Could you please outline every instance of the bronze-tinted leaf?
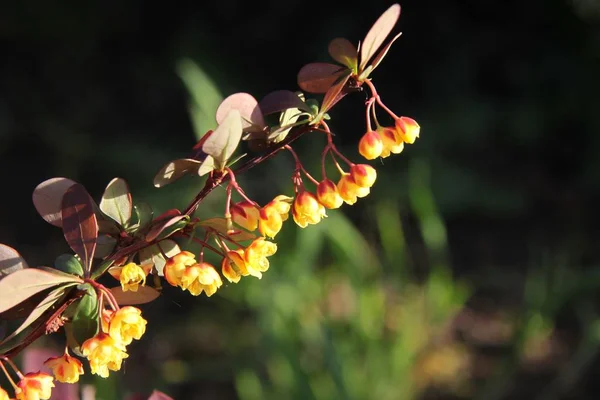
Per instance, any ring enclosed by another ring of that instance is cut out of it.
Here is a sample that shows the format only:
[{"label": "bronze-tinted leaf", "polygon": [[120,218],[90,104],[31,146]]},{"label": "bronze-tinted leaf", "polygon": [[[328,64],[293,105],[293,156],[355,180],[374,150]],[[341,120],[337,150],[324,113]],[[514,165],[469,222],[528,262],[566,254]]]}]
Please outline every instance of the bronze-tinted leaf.
[{"label": "bronze-tinted leaf", "polygon": [[141,265],[146,264],[153,264],[159,276],[163,276],[163,271],[166,261],[163,255],[164,252],[167,257],[173,257],[181,251],[177,243],[172,240],[167,239],[160,242],[160,250],[158,245],[153,245],[143,249],[139,252],[139,260]]},{"label": "bronze-tinted leaf", "polygon": [[75,276],[62,273],[60,271],[50,272],[50,270],[43,270],[35,268],[27,268],[13,273],[0,280],[0,313],[5,311],[17,305],[28,298],[42,291],[64,283],[82,283],[81,279]]},{"label": "bronze-tinted leaf", "polygon": [[372,68],[371,72],[379,65],[389,50],[391,46],[402,34],[403,33],[398,33],[398,34],[384,46],[373,60],[371,64]]},{"label": "bronze-tinted leaf", "polygon": [[298,74],[297,79],[299,87],[306,92],[315,93],[325,93],[334,83],[339,76],[347,70],[347,68],[335,64],[327,63],[310,63],[301,68]]},{"label": "bronze-tinted leaf", "polygon": [[102,259],[110,255],[113,251],[117,243],[117,239],[112,236],[108,235],[99,235],[97,239],[97,244],[96,249],[94,254],[94,258]]},{"label": "bronze-tinted leaf", "polygon": [[97,242],[98,232],[98,226],[96,217],[94,213],[94,203],[90,196],[84,187],[78,183],[69,188],[63,197],[62,208],[63,229],[64,237],[71,248],[80,258],[84,267],[85,276],[88,276]]},{"label": "bronze-tinted leaf", "polygon": [[265,116],[266,115],[283,111],[292,108],[298,109],[309,112],[311,111],[304,101],[300,100],[299,94],[288,90],[278,90],[268,94],[260,101],[259,105]]},{"label": "bronze-tinted leaf", "polygon": [[174,400],[173,398],[157,390],[154,390],[148,400]]},{"label": "bronze-tinted leaf", "polygon": [[382,14],[370,29],[362,43],[360,51],[361,58],[360,63],[360,71],[364,70],[369,61],[373,57],[387,37],[394,27],[400,15],[401,9],[400,4],[394,4]]},{"label": "bronze-tinted leaf", "polygon": [[124,292],[120,286],[116,287],[110,288],[111,293],[113,294],[119,305],[135,305],[147,303],[152,301],[159,297],[160,292],[153,288],[148,286],[139,286],[137,292],[127,291]]},{"label": "bronze-tinted leaf", "polygon": [[336,38],[330,42],[328,47],[328,51],[331,57],[339,63],[344,65],[350,69],[356,71],[358,62],[357,58],[358,54],[356,47],[348,40],[344,38]]},{"label": "bronze-tinted leaf", "polygon": [[62,212],[62,199],[67,190],[77,182],[63,177],[55,177],[47,180],[41,183],[34,189],[32,198],[35,208],[45,221],[57,227],[62,227],[61,210]]},{"label": "bronze-tinted leaf", "polygon": [[17,271],[28,267],[27,263],[15,249],[4,244],[0,244],[0,279],[7,275]]},{"label": "bronze-tinted leaf", "polygon": [[[253,96],[248,93],[240,92],[228,96],[219,106],[216,113],[216,120],[218,124],[222,124],[231,110],[237,110],[242,118],[242,127],[245,132],[261,131],[266,126],[261,108],[259,107],[258,102]],[[203,150],[206,151],[203,145]]]},{"label": "bronze-tinted leaf", "polygon": [[169,162],[162,167],[154,177],[154,186],[159,188],[175,181],[187,174],[197,173],[199,167],[202,162],[194,159],[178,159]]},{"label": "bronze-tinted leaf", "polygon": [[235,226],[234,230],[235,231],[228,235],[227,224],[227,219],[220,217],[215,217],[199,222],[198,225],[206,228],[210,228],[222,234],[227,236],[236,241],[240,241],[251,240],[257,237],[252,233]]},{"label": "bronze-tinted leaf", "polygon": [[336,81],[330,88],[325,95],[322,103],[320,113],[325,113],[326,112],[345,95],[342,91],[346,83],[351,75],[351,73],[348,69],[345,74],[339,77]]},{"label": "bronze-tinted leaf", "polygon": [[132,214],[132,199],[129,187],[125,180],[121,178],[114,178],[107,186],[103,194],[99,207],[102,212],[123,227],[127,227],[130,222]]},{"label": "bronze-tinted leaf", "polygon": [[[228,161],[241,141],[242,133],[242,119],[239,111],[235,109],[231,109],[220,124],[202,146],[202,150],[214,159],[214,162],[217,169],[222,171],[226,166]],[[208,156],[205,162],[207,162]]]},{"label": "bronze-tinted leaf", "polygon": [[[179,214],[171,217],[166,219],[163,219],[158,222],[154,223],[152,227],[146,235],[145,239],[147,242],[151,242],[156,239],[165,231],[169,228],[181,221],[189,219],[188,215],[183,215]],[[179,213],[179,210],[174,210],[176,211]]]}]

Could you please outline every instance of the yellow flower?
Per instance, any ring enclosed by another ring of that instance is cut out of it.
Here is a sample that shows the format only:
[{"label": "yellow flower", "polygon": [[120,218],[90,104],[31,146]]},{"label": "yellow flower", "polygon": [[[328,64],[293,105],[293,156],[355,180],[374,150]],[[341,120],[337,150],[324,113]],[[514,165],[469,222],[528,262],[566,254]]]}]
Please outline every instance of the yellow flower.
[{"label": "yellow flower", "polygon": [[80,375],[84,374],[83,365],[77,358],[71,356],[66,352],[62,357],[51,357],[44,362],[45,366],[51,369],[57,381],[65,383],[74,383],[79,381]]},{"label": "yellow flower", "polygon": [[244,249],[238,249],[236,250],[228,251],[222,261],[221,266],[222,274],[231,282],[235,283],[239,282],[241,276],[245,276],[249,275],[244,258]]},{"label": "yellow flower", "polygon": [[92,373],[107,379],[109,373],[109,369],[113,371],[117,371],[121,368],[122,360],[128,357],[124,344],[117,341],[107,334],[102,332],[85,341],[81,347],[82,354],[88,359]]},{"label": "yellow flower", "polygon": [[52,388],[55,387],[53,382],[54,378],[46,373],[38,372],[34,373],[28,373],[19,381],[15,390],[16,398],[19,400],[32,400],[49,399],[51,396]]},{"label": "yellow flower", "polygon": [[193,253],[186,251],[182,251],[173,257],[168,259],[163,270],[165,279],[173,286],[179,286],[183,288],[182,282],[182,278],[183,274],[187,267],[191,266],[196,264],[195,256]]},{"label": "yellow flower", "polygon": [[269,265],[269,260],[266,258],[272,255],[277,251],[277,246],[275,243],[267,241],[262,237],[256,239],[245,249],[244,258],[248,274],[252,275],[260,279],[262,276],[262,272],[268,271]]},{"label": "yellow flower", "polygon": [[359,142],[359,153],[364,157],[369,160],[375,159],[380,156],[383,150],[383,144],[382,140],[380,136],[377,132],[373,131],[368,131],[361,139]]},{"label": "yellow flower", "polygon": [[368,188],[372,187],[375,182],[377,177],[377,173],[375,169],[371,166],[366,164],[356,164],[351,167],[350,171],[350,175],[353,181],[359,186],[363,188]]},{"label": "yellow flower", "polygon": [[8,394],[5,390],[0,387],[0,400],[10,400]]},{"label": "yellow flower", "polygon": [[256,206],[251,203],[247,201],[242,201],[231,206],[230,211],[234,222],[249,231],[253,231],[257,229],[259,216],[259,211]]},{"label": "yellow flower", "polygon": [[350,205],[355,204],[358,197],[363,197],[367,196],[370,192],[369,188],[362,187],[357,184],[349,173],[343,175],[338,183],[338,188],[340,195],[345,202]]},{"label": "yellow flower", "polygon": [[222,281],[218,273],[213,266],[205,262],[192,265],[185,270],[182,277],[182,288],[188,290],[192,295],[197,296],[199,295],[204,291],[209,298],[211,296],[216,292],[218,288],[222,286]]},{"label": "yellow flower", "polygon": [[325,207],[329,209],[334,209],[338,208],[343,204],[343,200],[340,195],[338,191],[337,187],[335,183],[328,179],[322,180],[317,187],[317,198],[319,202]]},{"label": "yellow flower", "polygon": [[403,140],[397,132],[397,130],[392,128],[387,127],[382,129],[379,133],[382,140],[383,148],[381,153],[381,157],[384,158],[388,157],[391,153],[398,154],[402,152],[404,148],[404,144]]},{"label": "yellow flower", "polygon": [[311,193],[306,191],[301,191],[296,197],[293,204],[292,212],[294,220],[300,228],[304,228],[309,224],[317,224],[326,214],[324,206],[317,200],[316,196]]},{"label": "yellow flower", "polygon": [[139,285],[145,285],[147,273],[141,267],[134,263],[129,263],[124,266],[120,272],[119,278],[121,285],[123,291],[128,291],[137,292]]},{"label": "yellow flower", "polygon": [[145,333],[147,321],[141,316],[141,310],[132,306],[124,306],[115,312],[110,320],[108,333],[114,340],[123,344],[127,345],[131,343],[133,339],[139,340],[144,333]]},{"label": "yellow flower", "polygon": [[420,127],[414,119],[407,117],[403,116],[395,120],[395,124],[396,130],[404,142],[408,144],[413,144],[419,136],[420,132]]},{"label": "yellow flower", "polygon": [[284,221],[288,219],[288,214],[290,210],[292,198],[284,195],[279,195],[260,210],[259,217],[259,231],[261,235],[273,238],[281,229]]}]

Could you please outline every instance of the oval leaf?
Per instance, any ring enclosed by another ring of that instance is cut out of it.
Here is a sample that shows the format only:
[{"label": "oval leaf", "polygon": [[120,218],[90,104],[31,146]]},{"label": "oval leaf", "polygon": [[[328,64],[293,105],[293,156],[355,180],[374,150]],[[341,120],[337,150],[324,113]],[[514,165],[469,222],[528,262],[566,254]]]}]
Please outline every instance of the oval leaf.
[{"label": "oval leaf", "polygon": [[135,214],[137,219],[136,223],[137,227],[136,230],[142,229],[146,227],[152,220],[153,216],[153,211],[150,205],[146,203],[142,202],[135,205],[134,208]]},{"label": "oval leaf", "polygon": [[80,261],[72,254],[62,254],[56,258],[55,263],[55,267],[59,270],[66,273],[79,276],[83,276],[84,271]]},{"label": "oval leaf", "polygon": [[321,108],[321,113],[325,113],[346,94],[341,91],[350,77],[351,71],[347,71],[344,75],[339,77],[337,81],[331,87],[327,92],[324,97]]},{"label": "oval leaf", "polygon": [[[170,234],[174,233],[174,231],[167,231],[168,228],[173,228],[174,225],[185,220],[186,224],[189,219],[188,215],[178,215],[155,225],[150,229],[145,238],[146,242],[151,242],[156,239],[162,234],[166,231]],[[179,229],[183,228],[178,226]],[[165,237],[169,235],[164,236]]]},{"label": "oval leaf", "polygon": [[64,283],[82,283],[81,279],[75,276],[63,274],[58,271],[56,273],[35,268],[27,268],[13,273],[0,280],[0,313],[5,311],[20,303],[30,297],[42,291]]},{"label": "oval leaf", "polygon": [[124,292],[120,286],[109,289],[115,298],[119,305],[135,305],[147,303],[152,301],[159,297],[160,292],[153,288],[148,286],[139,286],[137,292],[127,291]]},{"label": "oval leaf", "polygon": [[85,294],[77,301],[73,305],[75,309],[72,320],[73,328],[73,335],[77,343],[83,344],[88,339],[96,335],[99,329],[99,304],[96,292],[92,286],[86,283],[85,288]]},{"label": "oval leaf", "polygon": [[62,217],[61,219],[62,202],[63,196],[70,187],[76,184],[76,182],[67,178],[61,177],[55,177],[47,180],[41,183],[34,189],[32,198],[35,208],[45,221],[57,227],[62,227]]},{"label": "oval leaf", "polygon": [[231,95],[224,100],[223,101],[218,108],[216,114],[216,120],[218,124],[222,124],[231,110],[237,110],[242,118],[242,127],[246,132],[261,131],[266,126],[261,108],[259,107],[258,102],[253,96],[248,93],[240,92]]},{"label": "oval leaf", "polygon": [[107,186],[103,194],[99,207],[101,211],[121,226],[126,227],[130,222],[132,214],[132,200],[130,191],[128,185],[124,179],[120,178],[114,178]]},{"label": "oval leaf", "polygon": [[403,33],[398,33],[393,39],[384,46],[374,59],[371,65],[372,67],[372,71],[379,65],[389,50],[391,46],[402,34]]},{"label": "oval leaf", "polygon": [[94,213],[94,203],[90,196],[84,187],[78,183],[69,188],[63,197],[62,214],[64,237],[69,245],[82,261],[84,268],[85,276],[89,274],[98,236],[98,226],[96,217]]},{"label": "oval leaf", "polygon": [[297,79],[298,84],[301,89],[307,92],[314,93],[325,93],[334,83],[339,76],[347,69],[338,65],[329,63],[311,63],[302,67],[298,74]]},{"label": "oval leaf", "polygon": [[154,179],[154,186],[159,188],[175,181],[189,173],[196,173],[202,161],[191,159],[178,159],[169,162],[163,166],[155,176]]},{"label": "oval leaf", "polygon": [[152,264],[156,270],[159,276],[163,276],[163,271],[166,261],[162,253],[164,252],[167,257],[172,257],[181,252],[181,250],[177,243],[172,240],[167,239],[160,242],[160,250],[158,245],[153,245],[143,249],[139,253],[140,265],[148,264]]},{"label": "oval leaf", "polygon": [[227,162],[239,144],[242,136],[242,119],[239,111],[235,109],[231,109],[220,124],[202,146],[202,150],[213,158],[219,170],[223,170],[226,166]]},{"label": "oval leaf", "polygon": [[198,176],[202,176],[216,169],[217,167],[215,160],[212,156],[207,156],[202,163],[202,164],[198,170]]},{"label": "oval leaf", "polygon": [[261,109],[265,115],[283,111],[291,108],[300,109],[309,112],[311,111],[304,101],[301,100],[298,94],[288,90],[278,90],[268,94],[263,98],[259,104]]},{"label": "oval leaf", "polygon": [[361,56],[360,65],[360,70],[363,71],[369,61],[375,54],[394,27],[400,16],[401,8],[399,4],[394,4],[382,14],[370,29],[362,43],[360,52]]},{"label": "oval leaf", "polygon": [[97,244],[95,254],[94,252],[94,257],[98,259],[102,259],[110,255],[113,251],[117,243],[117,239],[112,236],[108,235],[99,235],[97,240]]},{"label": "oval leaf", "polygon": [[330,42],[328,47],[328,51],[331,57],[338,62],[346,66],[350,69],[354,71],[357,69],[358,59],[357,61],[358,53],[356,47],[348,40],[344,38],[336,38]]},{"label": "oval leaf", "polygon": [[5,276],[17,271],[29,267],[25,261],[17,251],[11,247],[0,243],[0,280]]}]

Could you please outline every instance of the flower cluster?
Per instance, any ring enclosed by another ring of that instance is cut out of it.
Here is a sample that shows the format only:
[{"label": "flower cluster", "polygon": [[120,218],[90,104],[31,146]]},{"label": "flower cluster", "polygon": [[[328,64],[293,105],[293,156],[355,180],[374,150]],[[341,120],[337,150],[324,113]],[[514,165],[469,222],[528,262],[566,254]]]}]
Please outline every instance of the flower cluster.
[{"label": "flower cluster", "polygon": [[360,154],[368,160],[372,160],[380,157],[385,158],[393,154],[398,154],[402,152],[404,148],[404,144],[413,144],[420,134],[420,127],[414,119],[407,117],[398,117],[394,115],[395,125],[391,127],[378,126],[377,130],[368,129],[361,139],[358,146]]}]

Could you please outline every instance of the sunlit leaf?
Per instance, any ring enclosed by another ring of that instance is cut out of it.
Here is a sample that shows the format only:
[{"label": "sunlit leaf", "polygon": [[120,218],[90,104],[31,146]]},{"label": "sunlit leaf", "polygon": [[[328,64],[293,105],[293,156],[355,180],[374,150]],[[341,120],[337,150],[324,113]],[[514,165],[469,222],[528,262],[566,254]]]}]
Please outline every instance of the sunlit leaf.
[{"label": "sunlit leaf", "polygon": [[130,191],[128,185],[124,179],[120,178],[114,178],[107,186],[103,194],[99,207],[101,211],[123,227],[128,226],[132,215],[132,200]]},{"label": "sunlit leaf", "polygon": [[157,390],[154,390],[148,399],[149,400],[174,400],[173,398]]},{"label": "sunlit leaf", "polygon": [[394,27],[400,15],[401,8],[399,4],[394,4],[382,14],[370,29],[362,43],[360,51],[361,56],[360,65],[360,70],[364,69],[372,57],[373,57]]},{"label": "sunlit leaf", "polygon": [[140,264],[153,264],[159,276],[163,276],[163,271],[166,261],[162,253],[164,252],[167,257],[173,257],[181,251],[177,243],[172,240],[167,239],[160,242],[160,250],[158,245],[153,245],[143,249],[139,253]]},{"label": "sunlit leaf", "polygon": [[90,338],[96,335],[99,329],[99,323],[98,319],[99,309],[98,298],[95,290],[90,284],[85,284],[83,290],[85,290],[85,294],[72,305],[74,308],[74,312],[72,320],[73,328],[73,334],[76,341],[81,344]]},{"label": "sunlit leaf", "polygon": [[391,46],[402,34],[403,33],[398,33],[397,35],[384,46],[373,60],[371,64],[372,68],[372,70],[371,71],[375,69],[381,62],[386,55],[389,50]]},{"label": "sunlit leaf", "polygon": [[358,62],[357,58],[358,54],[356,47],[348,40],[344,38],[337,38],[332,40],[329,44],[328,51],[331,57],[338,62],[344,65],[350,69],[356,71]]},{"label": "sunlit leaf", "polygon": [[210,228],[222,234],[227,236],[236,241],[243,241],[255,239],[256,235],[252,233],[237,227],[236,226],[231,234],[228,234],[227,225],[227,219],[219,217],[215,217],[199,222],[198,225],[206,228]]},{"label": "sunlit leaf", "polygon": [[202,164],[198,170],[198,175],[201,176],[205,175],[205,174],[209,173],[217,168],[215,161],[215,160],[212,156],[208,156],[203,160]]},{"label": "sunlit leaf", "polygon": [[26,268],[13,273],[0,280],[0,312],[3,312],[13,307],[37,293],[42,291],[64,283],[82,283],[81,279],[72,275],[67,275],[58,271],[52,272],[35,268]]},{"label": "sunlit leaf", "polygon": [[61,210],[62,212],[62,200],[63,196],[70,187],[77,183],[71,179],[60,177],[55,177],[47,180],[41,183],[34,189],[32,198],[35,208],[45,221],[57,227],[62,227]]},{"label": "sunlit leaf", "polygon": [[110,288],[111,293],[113,294],[119,305],[134,305],[147,303],[152,301],[159,297],[160,292],[153,288],[148,286],[139,286],[137,292],[127,291],[123,291],[121,286]]},{"label": "sunlit leaf", "polygon": [[311,111],[304,101],[301,100],[298,94],[288,90],[278,90],[268,94],[260,101],[259,105],[265,116],[266,115],[283,111],[291,108],[300,109],[309,112]]},{"label": "sunlit leaf", "polygon": [[169,162],[162,167],[154,177],[154,186],[159,188],[175,181],[189,173],[196,173],[202,161],[191,159],[178,159]]},{"label": "sunlit leaf", "polygon": [[327,63],[310,63],[301,68],[298,74],[297,79],[298,84],[301,89],[307,92],[314,93],[325,93],[334,83],[338,77],[346,71],[348,71],[347,68],[335,64]]},{"label": "sunlit leaf", "polygon": [[345,95],[342,91],[351,74],[350,71],[346,71],[346,73],[338,78],[338,79],[330,88],[325,95],[322,103],[320,112],[325,113],[334,105]]},{"label": "sunlit leaf", "polygon": [[98,229],[97,220],[93,210],[94,208],[93,201],[83,186],[79,184],[75,184],[69,188],[63,197],[62,207],[63,233],[66,240],[69,245],[82,261],[85,275],[89,273],[97,241],[98,233]]},{"label": "sunlit leaf", "polygon": [[0,243],[0,279],[7,275],[17,271],[28,267],[26,262],[16,250],[9,246]]},{"label": "sunlit leaf", "polygon": [[74,255],[70,254],[62,254],[56,258],[55,263],[55,267],[60,271],[70,274],[79,276],[83,276],[84,272],[83,267],[80,261]]},{"label": "sunlit leaf", "polygon": [[[228,96],[219,106],[216,113],[216,120],[219,125],[223,124],[231,110],[237,110],[242,120],[242,127],[245,132],[254,132],[263,130],[266,125],[264,119],[262,111],[256,99],[248,93],[240,92]],[[202,149],[206,152],[204,145]],[[214,155],[208,152],[208,154]]]},{"label": "sunlit leaf", "polygon": [[239,110],[231,109],[213,133],[202,146],[203,151],[213,158],[219,170],[223,170],[227,164],[228,160],[232,155],[239,144],[242,134],[242,121]]}]

